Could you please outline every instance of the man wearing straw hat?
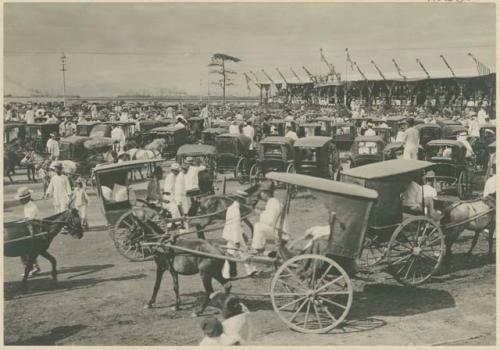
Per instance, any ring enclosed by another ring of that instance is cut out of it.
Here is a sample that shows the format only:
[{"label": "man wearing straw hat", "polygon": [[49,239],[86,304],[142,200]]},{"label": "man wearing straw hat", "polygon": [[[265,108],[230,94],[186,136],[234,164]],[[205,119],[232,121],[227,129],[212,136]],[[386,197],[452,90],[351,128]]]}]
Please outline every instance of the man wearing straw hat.
[{"label": "man wearing straw hat", "polygon": [[[27,222],[27,226],[33,241],[34,235],[34,230],[31,221],[39,218],[39,209],[32,200],[32,191],[27,187],[22,187],[18,188],[17,193],[15,199],[19,200],[23,206],[24,212],[24,218]],[[36,259],[35,259],[32,270],[29,272],[29,276],[32,276],[40,272],[40,268],[38,264]],[[21,256],[22,263],[26,268],[27,261],[26,256]],[[24,276],[24,272],[20,275]]]},{"label": "man wearing straw hat", "polygon": [[68,177],[61,172],[63,167],[61,163],[56,163],[54,167],[56,171],[56,174],[52,176],[49,185],[45,194],[44,198],[48,198],[51,194],[53,197],[53,202],[54,208],[56,213],[61,213],[68,209],[70,200],[72,193]]}]

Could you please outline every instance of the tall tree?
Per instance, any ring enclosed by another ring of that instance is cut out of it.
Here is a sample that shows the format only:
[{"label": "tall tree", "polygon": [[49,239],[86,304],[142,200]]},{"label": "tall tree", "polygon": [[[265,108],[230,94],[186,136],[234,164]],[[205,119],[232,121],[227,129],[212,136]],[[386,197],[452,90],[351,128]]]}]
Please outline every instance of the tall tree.
[{"label": "tall tree", "polygon": [[222,87],[223,97],[223,105],[225,105],[226,95],[226,87],[228,86],[235,85],[230,77],[237,72],[227,69],[227,62],[237,63],[241,61],[239,58],[231,56],[221,53],[216,53],[211,57],[211,61],[208,66],[213,68],[209,73],[219,75],[220,77],[214,84]]}]

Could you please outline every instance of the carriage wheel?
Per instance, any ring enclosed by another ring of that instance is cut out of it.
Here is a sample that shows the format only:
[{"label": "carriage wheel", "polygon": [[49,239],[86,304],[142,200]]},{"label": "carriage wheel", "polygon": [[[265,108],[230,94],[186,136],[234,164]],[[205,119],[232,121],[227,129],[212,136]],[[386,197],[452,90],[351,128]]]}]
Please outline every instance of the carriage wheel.
[{"label": "carriage wheel", "polygon": [[457,183],[457,194],[459,198],[460,199],[466,199],[469,195],[469,180],[466,171],[461,171]]},{"label": "carriage wheel", "polygon": [[368,238],[370,237],[365,237],[362,248],[359,258],[358,264],[360,268],[367,268],[377,264],[378,263],[383,260],[385,251],[384,247],[381,243],[377,241],[376,237]]},{"label": "carriage wheel", "polygon": [[257,164],[255,164],[251,167],[249,176],[250,180],[250,185],[252,186],[257,185],[261,180],[263,175],[262,168]]},{"label": "carriage wheel", "polygon": [[238,162],[234,171],[234,177],[240,184],[244,184],[246,181],[246,171],[247,163],[245,158],[240,158]]},{"label": "carriage wheel", "polygon": [[403,221],[394,232],[389,243],[386,257],[388,265],[388,271],[397,281],[405,285],[414,286],[421,284],[428,280],[436,270],[440,268],[445,254],[445,237],[437,223],[429,218],[421,216],[415,216]]},{"label": "carriage wheel", "polygon": [[111,231],[111,236],[118,253],[131,261],[146,261],[152,259],[153,251],[151,248],[142,245],[141,243],[153,240],[155,236],[166,233],[166,228],[161,223],[161,219],[156,211],[146,208],[141,208],[139,209],[133,209],[123,214],[119,219]]},{"label": "carriage wheel", "polygon": [[312,254],[295,256],[284,262],[278,269],[271,282],[271,299],[274,310],[285,324],[294,330],[305,333],[324,333],[331,330],[344,321],[350,310],[353,299],[353,289],[349,276],[337,263],[328,257]]}]

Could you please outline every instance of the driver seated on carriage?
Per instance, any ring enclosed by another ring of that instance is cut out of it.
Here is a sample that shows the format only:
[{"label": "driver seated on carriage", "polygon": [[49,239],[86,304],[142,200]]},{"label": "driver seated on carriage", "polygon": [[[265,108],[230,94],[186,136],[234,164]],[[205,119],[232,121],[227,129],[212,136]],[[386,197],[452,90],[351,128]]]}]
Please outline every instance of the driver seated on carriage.
[{"label": "driver seated on carriage", "polygon": [[[275,239],[278,234],[275,228],[278,221],[281,217],[283,207],[279,200],[274,195],[274,187],[273,183],[263,183],[261,186],[260,197],[263,201],[267,201],[264,210],[260,213],[259,220],[254,226],[254,228],[251,246],[252,250],[260,254],[264,253],[266,243],[268,239]],[[285,233],[288,232],[286,218],[283,225],[284,229],[284,233],[280,236],[283,241],[288,241],[290,237]]]},{"label": "driver seated on carriage", "polygon": [[433,183],[435,179],[435,172],[431,170],[426,173],[424,178],[425,182],[423,185],[419,185],[416,181],[411,181],[408,185],[406,191],[401,194],[402,206],[404,212],[409,214],[420,215],[424,214],[434,219],[438,219],[440,215],[439,211],[434,209],[434,199],[437,198],[437,192],[433,186]]}]

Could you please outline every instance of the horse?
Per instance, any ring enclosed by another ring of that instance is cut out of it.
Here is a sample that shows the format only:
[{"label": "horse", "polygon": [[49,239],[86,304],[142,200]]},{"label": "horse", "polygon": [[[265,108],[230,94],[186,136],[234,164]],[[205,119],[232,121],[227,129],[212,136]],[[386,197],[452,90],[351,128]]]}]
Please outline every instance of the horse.
[{"label": "horse", "polygon": [[7,148],[4,151],[4,157],[3,155],[4,160],[3,164],[4,172],[4,177],[8,177],[9,180],[12,185],[14,182],[12,175],[15,175],[15,166],[19,164],[19,158],[15,152]]},{"label": "horse", "polygon": [[15,175],[15,167],[20,165],[20,160],[24,157],[23,146],[21,141],[17,138],[12,140],[8,143],[4,144],[4,176],[9,178],[10,182],[13,183],[12,175]]},{"label": "horse", "polygon": [[[6,239],[4,242],[4,255],[10,257],[25,257],[26,262],[24,274],[22,281],[22,288],[26,288],[28,276],[33,266],[35,259],[40,255],[46,259],[51,263],[52,267],[51,275],[53,280],[57,282],[56,258],[47,252],[51,243],[56,236],[60,233],[66,234],[69,233],[72,237],[80,239],[83,237],[83,230],[77,208],[71,208],[61,213],[39,220],[32,220],[31,222],[35,235],[44,232],[46,235],[36,236],[32,239],[14,240],[10,242]],[[19,222],[5,223],[4,228],[4,234],[9,234],[9,231],[20,231],[25,236],[30,236],[26,222]]]},{"label": "horse", "polygon": [[444,210],[444,215],[441,221],[441,225],[445,238],[446,251],[445,256],[445,262],[448,267],[452,256],[452,246],[457,240],[460,234],[466,229],[475,232],[468,255],[470,255],[477,243],[480,234],[483,230],[488,229],[489,256],[492,256],[493,251],[493,236],[496,228],[495,211],[495,199],[490,197],[473,200],[461,201],[453,204]]},{"label": "horse", "polygon": [[[181,252],[171,248],[159,246],[154,253],[154,259],[156,266],[156,278],[152,295],[149,301],[144,307],[149,309],[154,306],[164,272],[168,270],[172,276],[173,284],[176,300],[173,309],[178,311],[180,307],[180,299],[178,275],[193,275],[199,273],[204,287],[204,295],[202,303],[198,310],[193,313],[193,316],[198,316],[205,310],[210,300],[210,295],[214,292],[212,284],[212,279],[214,279],[222,285],[226,293],[230,292],[232,286],[229,280],[224,278],[222,274],[222,270],[225,260],[204,256],[203,253],[219,255],[223,255],[222,251],[207,241],[199,238],[191,239],[182,239],[174,237],[170,240],[175,246],[182,247],[200,252],[200,255]],[[198,212],[217,212],[215,209],[222,207],[227,208],[235,200],[228,197],[214,196],[201,201]],[[205,215],[200,218],[193,218],[191,224],[201,229],[216,219],[225,219],[225,211],[219,211],[217,215]],[[253,206],[257,203],[257,199],[260,192],[260,186],[256,185],[245,190],[248,195],[247,203]],[[229,261],[231,271],[235,271],[236,267],[236,263]]]},{"label": "horse", "polygon": [[148,144],[147,143],[144,147],[145,150],[149,150],[154,152],[156,154],[160,154],[161,156],[164,147],[166,146],[166,143],[165,139],[154,139],[153,141]]},{"label": "horse", "polygon": [[44,157],[35,151],[31,152],[27,152],[24,156],[20,162],[20,165],[24,166],[27,168],[27,172],[28,180],[31,180],[36,181],[35,171],[41,167],[45,160]]}]

